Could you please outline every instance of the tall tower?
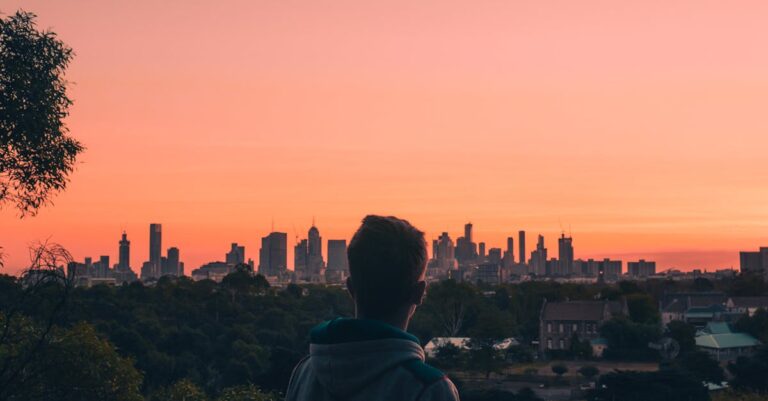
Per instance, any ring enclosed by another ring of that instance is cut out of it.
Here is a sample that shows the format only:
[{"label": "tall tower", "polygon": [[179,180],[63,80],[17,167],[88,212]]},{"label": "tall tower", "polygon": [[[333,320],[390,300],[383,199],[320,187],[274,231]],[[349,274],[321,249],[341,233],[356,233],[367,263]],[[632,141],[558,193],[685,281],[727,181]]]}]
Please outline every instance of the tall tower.
[{"label": "tall tower", "polygon": [[473,227],[472,223],[466,223],[464,229],[464,237],[468,243],[473,243],[472,232]]},{"label": "tall tower", "polygon": [[514,237],[508,237],[507,240],[507,247],[506,251],[509,256],[508,257],[510,258],[510,262],[513,263],[515,262],[514,249]]},{"label": "tall tower", "polygon": [[572,241],[572,237],[566,237],[563,232],[558,241],[558,250],[560,274],[565,275],[571,274],[573,269],[574,253]]},{"label": "tall tower", "polygon": [[163,275],[181,276],[179,249],[175,247],[172,247],[167,250],[167,255],[166,262],[165,271],[163,271]]},{"label": "tall tower", "polygon": [[519,236],[518,240],[519,252],[519,259],[521,264],[525,264],[526,262],[527,255],[525,251],[526,243],[525,232],[524,230],[520,230],[518,234]]},{"label": "tall tower", "polygon": [[121,240],[119,242],[119,252],[118,271],[124,272],[130,270],[130,242],[127,238],[127,233],[123,231]]},{"label": "tall tower", "polygon": [[279,232],[272,232],[267,236],[262,238],[261,248],[259,254],[259,267],[258,272],[265,276],[281,276],[286,272],[287,266],[287,234]]},{"label": "tall tower", "polygon": [[308,233],[307,268],[310,278],[310,280],[314,282],[323,281],[325,276],[325,264],[322,253],[322,239],[317,228],[313,224]]},{"label": "tall tower", "polygon": [[150,226],[149,260],[154,270],[154,275],[155,277],[159,276],[161,267],[162,245],[162,229],[161,224],[153,223]]}]

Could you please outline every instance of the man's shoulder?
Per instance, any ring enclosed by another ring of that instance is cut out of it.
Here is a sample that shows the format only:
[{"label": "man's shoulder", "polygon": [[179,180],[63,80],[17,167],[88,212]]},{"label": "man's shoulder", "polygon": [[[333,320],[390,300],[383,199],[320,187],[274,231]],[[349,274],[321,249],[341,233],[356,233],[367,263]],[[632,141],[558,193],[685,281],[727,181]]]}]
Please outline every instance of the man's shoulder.
[{"label": "man's shoulder", "polygon": [[424,385],[428,386],[443,379],[447,378],[446,374],[430,365],[418,359],[413,359],[402,364],[402,366],[416,378],[420,382]]}]

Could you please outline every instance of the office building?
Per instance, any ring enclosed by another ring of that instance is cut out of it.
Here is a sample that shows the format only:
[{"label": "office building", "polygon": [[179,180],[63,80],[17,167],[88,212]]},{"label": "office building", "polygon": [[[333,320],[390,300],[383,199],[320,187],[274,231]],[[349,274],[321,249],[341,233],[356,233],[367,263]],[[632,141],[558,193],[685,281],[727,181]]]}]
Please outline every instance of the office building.
[{"label": "office building", "polygon": [[638,260],[640,261],[634,262],[628,262],[627,267],[627,273],[630,277],[637,278],[646,278],[652,276],[656,274],[656,263],[652,261],[646,261],[643,259]]},{"label": "office building", "polygon": [[267,277],[280,277],[285,275],[287,271],[287,233],[273,232],[262,238],[259,254],[259,265],[258,272]]},{"label": "office building", "polygon": [[130,242],[127,238],[127,234],[123,231],[121,240],[119,242],[119,253],[118,264],[117,269],[122,272],[130,271]]},{"label": "office building", "polygon": [[563,232],[558,240],[558,253],[559,259],[558,268],[556,272],[554,272],[555,275],[564,276],[571,275],[573,271],[574,253],[572,239],[572,237],[566,237]]}]

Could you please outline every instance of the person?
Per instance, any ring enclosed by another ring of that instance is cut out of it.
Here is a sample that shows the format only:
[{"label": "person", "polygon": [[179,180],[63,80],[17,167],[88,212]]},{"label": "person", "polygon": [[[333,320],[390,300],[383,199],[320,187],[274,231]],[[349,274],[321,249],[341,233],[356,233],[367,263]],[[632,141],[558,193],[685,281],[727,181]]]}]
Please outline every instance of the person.
[{"label": "person", "polygon": [[452,401],[460,398],[454,385],[445,374],[424,362],[424,352],[417,338],[406,332],[410,320],[425,296],[426,284],[424,279],[427,257],[424,233],[412,226],[408,221],[393,217],[370,215],[364,218],[360,227],[354,235],[348,249],[350,276],[347,281],[347,287],[355,306],[355,318],[338,318],[321,324],[310,331],[310,354],[299,362],[292,374],[286,395],[286,401],[352,401],[365,400]]}]

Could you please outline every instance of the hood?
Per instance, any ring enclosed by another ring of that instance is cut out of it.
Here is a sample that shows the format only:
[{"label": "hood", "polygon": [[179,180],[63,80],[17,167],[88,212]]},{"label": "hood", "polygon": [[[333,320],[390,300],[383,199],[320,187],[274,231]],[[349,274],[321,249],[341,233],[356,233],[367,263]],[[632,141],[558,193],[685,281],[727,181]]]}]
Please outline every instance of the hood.
[{"label": "hood", "polygon": [[332,394],[338,396],[345,396],[356,392],[404,362],[416,359],[424,361],[424,352],[416,337],[404,331],[380,321],[364,319],[349,319],[341,318],[322,323],[311,331],[310,362],[320,384]]}]

